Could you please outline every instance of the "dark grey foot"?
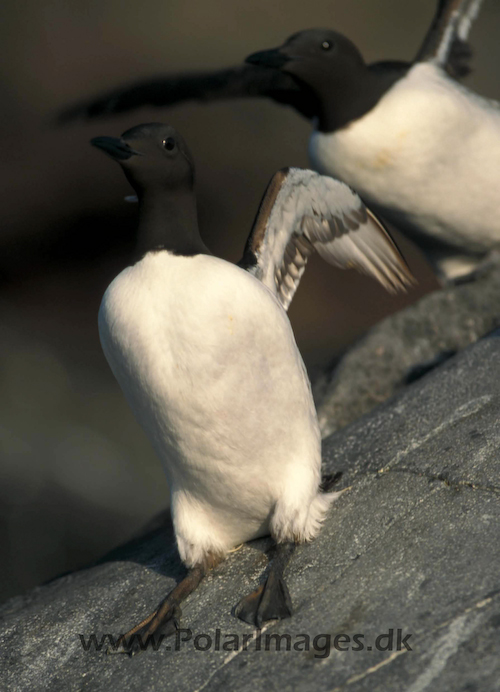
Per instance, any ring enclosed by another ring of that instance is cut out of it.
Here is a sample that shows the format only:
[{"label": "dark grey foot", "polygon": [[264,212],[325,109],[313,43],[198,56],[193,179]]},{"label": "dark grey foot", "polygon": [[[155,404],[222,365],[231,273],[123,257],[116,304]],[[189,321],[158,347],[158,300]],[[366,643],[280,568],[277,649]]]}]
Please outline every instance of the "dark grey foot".
[{"label": "dark grey foot", "polygon": [[126,654],[132,656],[148,649],[158,650],[165,638],[174,634],[180,628],[180,620],[182,613],[179,605],[174,605],[160,613],[160,608],[156,611],[145,620],[121,637],[113,648],[108,648],[107,654]]},{"label": "dark grey foot", "polygon": [[240,601],[234,610],[234,614],[240,619],[253,626],[257,626],[260,629],[263,623],[269,620],[279,620],[291,617],[292,613],[292,605],[288,588],[284,580],[283,576],[271,571],[266,582]]},{"label": "dark grey foot", "polygon": [[203,563],[191,568],[186,576],[166,597],[152,614],[120,638],[114,647],[107,650],[107,654],[122,653],[131,656],[149,648],[158,649],[163,639],[175,633],[179,626],[181,614],[180,603],[195,590],[205,575],[206,567]]}]

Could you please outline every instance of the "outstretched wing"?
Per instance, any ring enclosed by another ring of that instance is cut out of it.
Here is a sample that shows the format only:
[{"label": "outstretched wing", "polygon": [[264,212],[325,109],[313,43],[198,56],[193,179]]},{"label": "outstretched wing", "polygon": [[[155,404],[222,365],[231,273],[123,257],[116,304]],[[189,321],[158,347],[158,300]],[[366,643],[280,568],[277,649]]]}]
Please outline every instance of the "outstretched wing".
[{"label": "outstretched wing", "polygon": [[205,102],[244,97],[266,97],[291,106],[309,119],[317,112],[316,98],[306,85],[301,85],[290,76],[277,70],[272,70],[256,65],[246,64],[236,67],[209,73],[191,73],[175,75],[168,75],[152,80],[125,86],[104,94],[94,99],[77,104],[61,112],[58,117],[58,122],[62,124],[78,119],[89,119],[128,111],[144,106],[170,106],[187,101],[196,100]]},{"label": "outstretched wing", "polygon": [[303,273],[309,256],[316,250],[326,262],[343,269],[353,268],[376,279],[391,293],[415,282],[403,258],[389,234],[382,224],[365,206],[359,197],[346,184],[327,176],[323,176],[309,170],[291,168],[280,171],[274,175],[263,198],[240,265],[261,281],[276,295],[285,309],[290,305]]},{"label": "outstretched wing", "polygon": [[474,21],[478,16],[483,0],[438,0],[437,10],[432,24],[416,57],[416,61],[433,61],[448,72],[452,76],[458,79],[464,76],[470,72],[470,60],[472,52],[467,40]]}]

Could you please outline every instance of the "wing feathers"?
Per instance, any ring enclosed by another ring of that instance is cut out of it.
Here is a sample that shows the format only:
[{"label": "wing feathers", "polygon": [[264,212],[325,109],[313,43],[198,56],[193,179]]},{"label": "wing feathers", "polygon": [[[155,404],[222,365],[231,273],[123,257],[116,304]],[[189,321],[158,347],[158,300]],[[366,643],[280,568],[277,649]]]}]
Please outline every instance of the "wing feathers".
[{"label": "wing feathers", "polygon": [[462,77],[470,72],[470,59],[472,53],[467,43],[468,37],[474,21],[478,16],[483,0],[439,0],[435,16],[432,24],[416,57],[416,61],[433,61],[456,78]]},{"label": "wing feathers", "polygon": [[473,23],[476,19],[480,11],[483,0],[469,0],[465,4],[457,29],[457,36],[463,41],[467,41]]},{"label": "wing feathers", "polygon": [[278,298],[286,310],[289,306],[303,274],[309,256],[315,251],[329,263],[340,268],[353,268],[376,279],[390,292],[403,289],[414,281],[409,269],[387,231],[350,188],[339,181],[307,170],[293,168],[281,171],[274,176],[263,198],[240,265],[262,281]]},{"label": "wing feathers", "polygon": [[279,71],[260,66],[246,64],[241,66],[210,72],[199,72],[180,74],[171,74],[146,81],[127,85],[70,107],[59,113],[57,120],[61,124],[80,119],[90,119],[128,111],[148,105],[158,107],[171,106],[193,100],[204,102],[247,97],[266,97],[294,108],[307,118],[312,118],[317,111],[317,99],[307,86],[298,83],[292,76]]}]

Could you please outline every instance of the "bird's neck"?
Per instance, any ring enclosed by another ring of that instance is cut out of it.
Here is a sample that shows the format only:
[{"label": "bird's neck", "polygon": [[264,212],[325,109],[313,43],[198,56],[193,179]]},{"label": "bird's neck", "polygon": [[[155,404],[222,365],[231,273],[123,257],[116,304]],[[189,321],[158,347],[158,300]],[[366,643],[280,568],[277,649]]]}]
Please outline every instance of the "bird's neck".
[{"label": "bird's neck", "polygon": [[371,111],[397,80],[401,78],[408,69],[409,65],[401,63],[380,63],[375,65],[371,65],[357,71],[356,74],[347,73],[329,76],[328,82],[324,81],[321,86],[321,91],[317,94],[319,98],[318,129],[324,133],[334,132],[347,126],[352,122],[359,119]]},{"label": "bird's neck", "polygon": [[189,256],[199,254],[210,254],[199,233],[197,213],[196,198],[192,189],[181,190],[177,189],[170,192],[163,190],[149,191],[139,195],[139,223],[138,232],[137,255],[141,257],[148,252],[166,250],[175,254]]}]

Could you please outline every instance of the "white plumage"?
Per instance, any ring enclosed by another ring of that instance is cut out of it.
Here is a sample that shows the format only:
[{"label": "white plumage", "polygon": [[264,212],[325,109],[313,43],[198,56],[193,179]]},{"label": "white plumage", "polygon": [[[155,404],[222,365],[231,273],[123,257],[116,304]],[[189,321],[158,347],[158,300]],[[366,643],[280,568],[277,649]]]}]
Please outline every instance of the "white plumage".
[{"label": "white plumage", "polygon": [[321,459],[319,430],[307,376],[286,314],[271,292],[249,273],[225,261],[205,255],[182,257],[166,252],[148,253],[140,262],[121,273],[105,292],[99,315],[99,331],[104,352],[130,406],[152,442],[166,472],[171,494],[171,508],[181,558],[189,567],[202,561],[209,552],[223,556],[230,548],[256,537],[271,533],[283,540],[308,540],[315,536],[331,497],[319,494]]}]

